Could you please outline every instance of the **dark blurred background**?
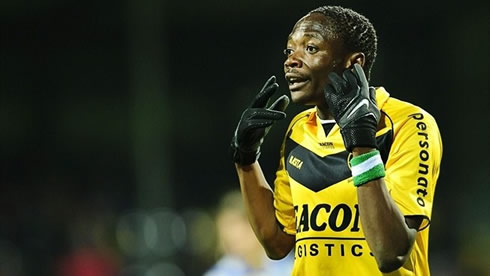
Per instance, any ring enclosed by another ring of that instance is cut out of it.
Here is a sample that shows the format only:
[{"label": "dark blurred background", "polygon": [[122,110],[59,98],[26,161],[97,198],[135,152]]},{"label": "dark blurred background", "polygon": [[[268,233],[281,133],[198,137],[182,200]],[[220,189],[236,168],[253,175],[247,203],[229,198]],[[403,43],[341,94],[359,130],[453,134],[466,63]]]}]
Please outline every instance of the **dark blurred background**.
[{"label": "dark blurred background", "polygon": [[[443,161],[434,204],[430,238],[430,264],[433,275],[490,275],[490,244],[489,79],[489,8],[488,1],[284,1],[163,1],[147,0],[107,1],[24,1],[2,0],[0,8],[0,275],[15,276],[39,275],[78,276],[81,266],[99,275],[201,275],[217,258],[213,216],[216,204],[224,192],[239,186],[228,153],[229,141],[242,111],[270,75],[278,75],[282,93],[288,93],[282,71],[286,38],[295,22],[310,10],[324,4],[339,4],[365,14],[374,25],[379,37],[378,57],[373,69],[371,84],[384,86],[393,96],[419,105],[434,115],[439,125],[444,145]],[[272,182],[279,157],[278,151],[288,120],[277,124],[266,139],[261,160],[267,178]],[[293,106],[287,110],[289,119],[305,107]]]}]

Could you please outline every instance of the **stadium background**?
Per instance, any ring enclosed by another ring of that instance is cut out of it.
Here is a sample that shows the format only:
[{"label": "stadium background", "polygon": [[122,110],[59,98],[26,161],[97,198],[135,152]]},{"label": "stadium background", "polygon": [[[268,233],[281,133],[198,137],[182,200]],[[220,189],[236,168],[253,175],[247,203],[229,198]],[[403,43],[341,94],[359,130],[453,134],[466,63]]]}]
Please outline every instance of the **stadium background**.
[{"label": "stadium background", "polygon": [[[157,1],[153,0],[103,1],[21,1],[5,0],[0,3],[0,265],[0,275],[57,275],[64,260],[78,252],[107,257],[123,275],[201,275],[215,260],[213,209],[223,193],[238,186],[233,166],[227,154],[230,139],[243,108],[272,73],[279,77],[280,92],[287,93],[282,71],[284,42],[294,23],[309,10],[324,4],[340,4],[365,14],[373,22],[379,37],[379,51],[370,83],[385,86],[393,96],[415,103],[432,113],[438,121],[444,144],[443,164],[437,189],[431,229],[430,258],[433,275],[490,275],[490,243],[489,102],[489,10],[487,1],[339,1]],[[261,162],[269,180],[273,179],[281,139],[287,124],[285,120],[274,127],[265,142]],[[287,109],[289,118],[302,107],[294,106]]]}]

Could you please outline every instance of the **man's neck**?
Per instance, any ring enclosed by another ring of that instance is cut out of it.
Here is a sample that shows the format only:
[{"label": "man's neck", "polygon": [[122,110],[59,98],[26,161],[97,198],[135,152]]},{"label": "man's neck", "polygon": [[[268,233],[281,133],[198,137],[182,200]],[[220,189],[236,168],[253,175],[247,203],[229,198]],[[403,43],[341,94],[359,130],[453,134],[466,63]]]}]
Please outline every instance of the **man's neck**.
[{"label": "man's neck", "polygon": [[323,120],[330,120],[334,119],[334,118],[328,108],[329,107],[320,106],[316,106],[317,112],[318,117]]}]

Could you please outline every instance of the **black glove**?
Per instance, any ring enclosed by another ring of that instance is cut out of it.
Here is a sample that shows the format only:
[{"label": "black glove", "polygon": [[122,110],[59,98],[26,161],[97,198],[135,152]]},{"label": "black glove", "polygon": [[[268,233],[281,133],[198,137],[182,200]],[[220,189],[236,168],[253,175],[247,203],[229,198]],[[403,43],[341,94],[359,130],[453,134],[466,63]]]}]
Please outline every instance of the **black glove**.
[{"label": "black glove", "polygon": [[253,163],[259,158],[261,145],[265,136],[274,122],[285,118],[286,114],[283,112],[289,104],[289,99],[285,94],[277,99],[273,104],[268,107],[267,106],[272,95],[274,94],[278,87],[275,76],[272,76],[257,95],[251,105],[243,112],[231,142],[232,157],[234,162],[243,165],[249,165]]},{"label": "black glove", "polygon": [[380,112],[377,106],[375,96],[375,89],[369,85],[361,66],[356,63],[353,69],[348,69],[343,72],[343,78],[334,72],[327,75],[331,83],[324,88],[325,99],[333,116],[340,127],[346,149],[351,152],[354,147],[365,147],[376,148],[376,134],[377,126],[380,116]]}]

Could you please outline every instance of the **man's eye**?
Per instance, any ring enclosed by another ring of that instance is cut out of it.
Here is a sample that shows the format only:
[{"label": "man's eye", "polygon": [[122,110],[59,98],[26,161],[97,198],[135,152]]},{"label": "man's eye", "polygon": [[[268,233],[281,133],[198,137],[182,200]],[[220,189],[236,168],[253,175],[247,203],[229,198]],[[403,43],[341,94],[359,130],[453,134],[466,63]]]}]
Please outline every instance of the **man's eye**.
[{"label": "man's eye", "polygon": [[285,51],[283,51],[286,56],[288,56],[292,54],[293,52],[293,50],[289,48],[285,49],[283,50]]},{"label": "man's eye", "polygon": [[315,46],[309,45],[306,47],[306,51],[309,53],[316,53],[318,50],[319,49]]}]

